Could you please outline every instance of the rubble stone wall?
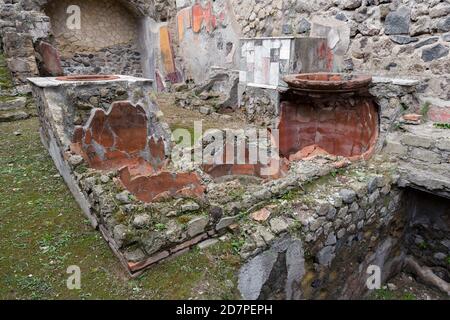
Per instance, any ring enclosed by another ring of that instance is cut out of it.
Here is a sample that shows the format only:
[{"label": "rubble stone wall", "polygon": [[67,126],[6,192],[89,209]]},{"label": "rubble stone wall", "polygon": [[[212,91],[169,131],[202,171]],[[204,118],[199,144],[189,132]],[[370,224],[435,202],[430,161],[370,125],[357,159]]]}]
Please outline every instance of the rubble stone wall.
[{"label": "rubble stone wall", "polygon": [[[40,41],[46,41],[52,43],[54,36],[50,19],[44,12],[44,8],[50,2],[46,0],[0,0],[0,36],[8,68],[12,74],[14,82],[19,92],[29,92],[26,79],[31,76],[35,76],[39,74],[37,59],[40,57],[36,54],[35,47]],[[100,72],[107,73],[121,73],[139,76],[142,71],[138,62],[139,57],[137,47],[129,41],[125,44],[123,39],[131,36],[129,30],[124,33],[121,15],[120,21],[114,20],[109,14],[108,19],[113,24],[109,32],[104,31],[101,37],[95,39],[96,45],[101,44],[102,39],[113,37],[113,44],[119,43],[119,47],[112,45],[95,55],[91,54],[71,57],[63,61],[63,66],[67,72],[79,73],[82,71],[86,73]],[[149,17],[159,21],[175,15],[173,11],[174,1],[150,0],[116,0],[116,5],[121,4],[128,8],[136,23],[142,17]],[[97,25],[90,30],[103,30]],[[90,37],[85,37],[84,42]],[[122,35],[119,38],[118,32]],[[130,22],[125,24],[130,26]],[[119,59],[122,63],[117,63]]]},{"label": "rubble stone wall", "polygon": [[[75,1],[69,0],[53,1],[45,7],[45,12],[50,18],[53,33],[60,53],[63,57],[67,56],[71,56],[75,53],[90,52],[96,52],[107,47],[135,42],[137,37],[137,23],[134,19],[133,15],[117,2],[101,0],[90,1],[82,0]],[[81,13],[81,18],[80,30],[72,30],[67,27],[67,8],[71,5],[76,5],[80,7]]]},{"label": "rubble stone wall", "polygon": [[448,88],[450,68],[449,50],[450,44],[450,0],[347,0],[343,1],[327,0],[308,1],[304,0],[233,0],[234,8],[244,36],[250,37],[261,36],[277,36],[285,34],[308,35],[311,31],[314,18],[323,17],[337,20],[336,24],[344,21],[350,29],[350,44],[345,56],[344,69],[380,75],[419,77],[425,79],[425,85],[420,88],[422,93],[450,101]]},{"label": "rubble stone wall", "polygon": [[[385,166],[383,172],[376,173],[355,171],[351,174],[345,174],[345,182],[339,178],[304,186],[306,193],[293,201],[286,199],[281,208],[265,207],[271,213],[267,223],[249,222],[242,227],[246,239],[241,251],[241,256],[246,262],[241,269],[239,277],[239,288],[244,298],[251,299],[262,299],[275,298],[288,299],[361,298],[368,290],[366,285],[368,266],[377,265],[382,271],[382,282],[386,281],[402,268],[404,253],[401,247],[404,234],[403,225],[406,216],[404,212],[403,191],[396,187],[397,176]],[[286,238],[290,239],[291,245],[280,247],[280,241]],[[276,277],[269,276],[276,269],[285,271],[277,273]],[[283,259],[280,267],[275,261]],[[300,242],[300,246],[294,242]]]}]

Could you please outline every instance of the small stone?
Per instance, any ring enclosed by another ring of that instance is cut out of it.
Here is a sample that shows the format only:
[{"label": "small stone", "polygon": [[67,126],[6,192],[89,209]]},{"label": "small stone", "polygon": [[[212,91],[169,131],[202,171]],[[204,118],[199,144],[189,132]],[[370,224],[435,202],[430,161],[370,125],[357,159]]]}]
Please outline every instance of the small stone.
[{"label": "small stone", "polygon": [[432,143],[433,142],[431,138],[418,136],[416,135],[409,134],[402,137],[401,142],[405,145],[416,147],[429,148],[431,147]]},{"label": "small stone", "polygon": [[330,233],[327,238],[326,243],[325,241],[325,246],[332,246],[336,244],[337,243],[337,239],[335,234],[334,233]]},{"label": "small stone", "polygon": [[134,227],[139,229],[142,228],[146,227],[150,224],[151,218],[150,216],[146,214],[141,214],[143,215],[138,215],[134,218],[133,223],[132,223]]},{"label": "small stone", "polygon": [[436,144],[437,148],[443,151],[450,151],[450,139],[445,139],[438,141]]},{"label": "small stone", "polygon": [[391,291],[395,291],[397,290],[397,286],[396,285],[392,283],[388,283],[387,286],[387,288]]},{"label": "small stone", "polygon": [[293,31],[292,26],[288,24],[284,24],[282,27],[282,33],[285,35],[289,35],[293,33]]},{"label": "small stone", "polygon": [[407,154],[408,150],[408,148],[400,143],[396,141],[393,141],[388,139],[385,146],[384,151],[385,153],[390,154],[401,156],[405,156]]},{"label": "small stone", "polygon": [[339,217],[337,218],[344,219],[348,212],[349,208],[346,206],[342,208],[339,211],[337,216]]},{"label": "small stone", "polygon": [[181,208],[181,212],[185,213],[186,212],[191,212],[196,211],[200,209],[200,207],[196,202],[192,201],[191,201],[187,203],[182,205]]},{"label": "small stone", "polygon": [[23,133],[19,131],[15,131],[13,134],[16,136],[21,136],[22,134]]},{"label": "small stone", "polygon": [[329,211],[327,215],[327,219],[329,220],[333,220],[335,217],[337,213],[337,209],[333,207],[332,207]]},{"label": "small stone", "polygon": [[411,157],[417,160],[420,160],[427,163],[437,164],[441,163],[441,159],[438,153],[418,148],[414,148],[411,153]]},{"label": "small stone", "polygon": [[333,260],[335,256],[334,251],[334,247],[330,246],[326,246],[320,251],[319,252],[316,257],[319,264],[323,266],[330,266],[332,261]]},{"label": "small stone", "polygon": [[380,194],[379,190],[376,190],[376,191],[372,193],[369,197],[369,203],[372,204],[373,204],[380,198]]},{"label": "small stone", "polygon": [[311,23],[309,21],[304,18],[302,18],[299,23],[297,30],[297,31],[299,34],[303,34],[309,32],[311,28]]},{"label": "small stone", "polygon": [[212,221],[216,222],[220,220],[223,216],[223,209],[220,207],[218,207],[214,206],[216,207],[211,207],[209,211],[209,214],[212,219]]},{"label": "small stone", "polygon": [[369,179],[368,186],[368,191],[369,193],[373,193],[378,187],[378,181],[377,183],[378,177],[374,176]]},{"label": "small stone", "polygon": [[110,180],[110,178],[108,177],[109,176],[103,175],[100,177],[100,181],[103,183],[108,183]]},{"label": "small stone", "polygon": [[208,248],[213,246],[219,242],[219,240],[215,239],[211,239],[204,241],[197,245],[200,250],[204,250]]},{"label": "small stone", "polygon": [[386,16],[385,23],[385,33],[386,35],[409,34],[410,22],[411,9],[410,9],[405,6],[401,6],[395,11],[391,12]]},{"label": "small stone", "polygon": [[339,194],[342,198],[344,202],[344,203],[349,204],[355,201],[356,199],[356,192],[352,190],[347,189],[344,189],[340,190]]},{"label": "small stone", "polygon": [[437,37],[432,37],[425,40],[421,41],[416,44],[415,44],[414,48],[417,49],[422,47],[425,46],[432,44],[438,41],[440,39]]},{"label": "small stone", "polygon": [[327,216],[328,212],[333,208],[330,203],[329,204],[326,200],[318,199],[317,202],[317,209],[316,211],[319,216]]},{"label": "small stone", "polygon": [[355,224],[350,225],[347,229],[347,232],[351,234],[352,234],[356,231],[357,227]]},{"label": "small stone", "polygon": [[273,218],[269,223],[272,231],[276,234],[279,234],[287,230],[289,226],[284,219],[280,218]]},{"label": "small stone", "polygon": [[442,35],[442,40],[446,42],[450,42],[450,33],[447,33]]},{"label": "small stone", "polygon": [[446,239],[446,240],[441,241],[441,244],[444,246],[450,251],[450,240]]},{"label": "small stone", "polygon": [[441,44],[438,44],[430,48],[427,48],[422,51],[422,60],[426,62],[432,61],[443,57],[448,55],[449,51],[449,49]]},{"label": "small stone", "polygon": [[343,0],[345,1],[340,1],[339,7],[342,9],[347,10],[353,10],[359,8],[362,4],[362,0]]},{"label": "small stone", "polygon": [[402,116],[403,120],[412,122],[416,122],[420,123],[420,122],[423,117],[422,115],[416,114],[407,114]]},{"label": "small stone", "polygon": [[78,155],[73,155],[71,156],[70,156],[68,161],[71,166],[75,167],[81,164],[84,160],[82,156]]},{"label": "small stone", "polygon": [[390,38],[392,41],[398,44],[408,44],[412,42],[417,42],[418,40],[419,39],[415,37],[411,37],[406,35],[391,35]]},{"label": "small stone", "polygon": [[21,109],[25,108],[27,103],[27,99],[24,97],[18,97],[16,98],[10,98],[12,99],[7,98],[5,101],[1,101],[0,99],[0,111],[4,111],[17,109]]},{"label": "small stone", "polygon": [[348,19],[346,15],[344,13],[340,12],[337,14],[336,14],[335,18],[338,20],[346,22],[347,20],[348,22]]},{"label": "small stone", "polygon": [[212,111],[210,107],[207,107],[203,106],[201,107],[200,107],[199,111],[201,114],[208,115],[212,113]]},{"label": "small stone", "polygon": [[232,225],[237,219],[237,217],[226,217],[222,219],[221,219],[217,225],[216,226],[216,231],[219,231],[228,227]]},{"label": "small stone", "polygon": [[145,255],[143,251],[139,248],[132,251],[126,251],[124,254],[125,257],[127,261],[135,263],[139,262],[145,259]]},{"label": "small stone", "polygon": [[252,213],[251,216],[252,219],[256,221],[261,222],[268,221],[266,220],[270,217],[271,213],[267,208],[264,208],[260,210]]},{"label": "small stone", "polygon": [[180,83],[176,84],[173,84],[172,87],[175,91],[175,92],[179,92],[184,91],[188,89],[188,85],[185,83]]},{"label": "small stone", "polygon": [[319,218],[317,219],[310,224],[310,230],[313,232],[317,231],[325,222],[325,218]]},{"label": "small stone", "polygon": [[449,17],[441,19],[438,23],[437,25],[437,29],[441,32],[446,32],[450,31],[450,15]]},{"label": "small stone", "polygon": [[190,221],[187,226],[187,232],[190,237],[194,237],[204,232],[206,227],[207,226],[209,221],[208,217],[199,217]]},{"label": "small stone", "polygon": [[412,25],[410,31],[410,35],[412,36],[416,36],[430,33],[431,21],[430,17],[424,16],[419,18],[418,18],[417,22]]},{"label": "small stone", "polygon": [[224,242],[226,242],[230,240],[230,236],[227,234],[224,235],[219,237],[219,241]]},{"label": "small stone", "polygon": [[260,237],[264,240],[265,244],[270,244],[273,239],[275,238],[273,234],[266,228],[261,226],[257,226],[259,227],[256,229],[255,237]]},{"label": "small stone", "polygon": [[114,239],[119,247],[122,247],[123,243],[125,240],[127,236],[128,230],[126,226],[122,225],[116,225],[113,230],[113,235]]},{"label": "small stone", "polygon": [[432,18],[436,18],[445,16],[450,15],[450,6],[443,3],[441,3],[437,5],[430,9],[429,14],[430,17]]},{"label": "small stone", "polygon": [[360,220],[362,221],[359,221],[357,225],[357,229],[360,230],[364,228],[364,220]]},{"label": "small stone", "polygon": [[342,197],[339,196],[339,194],[335,194],[332,199],[332,205],[333,203],[334,207],[339,208],[343,206],[343,201]]},{"label": "small stone", "polygon": [[447,255],[443,253],[440,252],[435,254],[434,255],[433,257],[437,260],[443,260],[447,258]]},{"label": "small stone", "polygon": [[122,204],[129,204],[131,203],[130,194],[131,196],[130,192],[126,191],[124,191],[116,195],[116,199]]},{"label": "small stone", "polygon": [[350,207],[349,209],[349,213],[355,213],[359,210],[359,206],[357,202],[353,202]]},{"label": "small stone", "polygon": [[342,239],[345,235],[346,234],[346,230],[347,229],[343,228],[339,230],[337,234],[337,238],[339,239]]}]

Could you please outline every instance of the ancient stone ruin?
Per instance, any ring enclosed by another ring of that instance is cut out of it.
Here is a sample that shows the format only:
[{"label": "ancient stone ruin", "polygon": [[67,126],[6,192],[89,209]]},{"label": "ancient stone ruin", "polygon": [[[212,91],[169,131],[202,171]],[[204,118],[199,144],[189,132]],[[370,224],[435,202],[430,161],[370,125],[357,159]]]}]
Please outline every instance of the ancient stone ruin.
[{"label": "ancient stone ruin", "polygon": [[[236,288],[243,299],[356,299],[368,296],[372,288],[366,284],[371,269],[378,267],[383,285],[402,271],[410,272],[417,280],[450,296],[450,55],[450,1],[381,1],[203,0],[39,0],[0,1],[0,33],[3,53],[0,67],[8,70],[9,85],[0,82],[5,99],[0,99],[0,121],[23,119],[35,115],[39,116],[41,140],[82,211],[107,242],[131,278],[153,271],[151,267],[200,245],[208,246],[233,236],[240,262],[236,269]],[[175,125],[193,111],[197,120],[215,124],[202,132]],[[164,108],[170,96],[176,111]],[[82,18],[77,29],[78,12]]]}]

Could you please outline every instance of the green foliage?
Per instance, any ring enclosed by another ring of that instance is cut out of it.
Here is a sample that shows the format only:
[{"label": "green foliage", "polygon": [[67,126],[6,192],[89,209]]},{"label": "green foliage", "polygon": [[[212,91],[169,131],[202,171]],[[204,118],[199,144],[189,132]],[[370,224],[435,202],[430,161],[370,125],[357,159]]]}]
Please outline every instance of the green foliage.
[{"label": "green foliage", "polygon": [[448,123],[435,123],[434,126],[439,129],[450,129],[450,124]]},{"label": "green foliage", "polygon": [[394,293],[391,291],[387,289],[377,289],[379,290],[374,290],[374,292],[372,294],[373,299],[378,300],[393,300],[395,297]]},{"label": "green foliage", "polygon": [[421,250],[426,250],[428,248],[428,244],[424,241],[423,241],[418,245]]},{"label": "green foliage", "polygon": [[413,300],[417,300],[417,298],[414,294],[410,293],[405,293],[404,295],[403,293],[402,300],[409,300],[409,301]]},{"label": "green foliage", "polygon": [[427,101],[422,105],[421,111],[420,109],[420,114],[425,117],[427,116],[430,109],[431,103]]},{"label": "green foliage", "polygon": [[155,230],[158,231],[164,231],[168,228],[167,227],[165,224],[159,223],[155,225]]},{"label": "green foliage", "polygon": [[8,90],[13,88],[13,84],[11,76],[9,71],[7,67],[6,68],[6,63],[4,55],[0,52],[0,90]]},{"label": "green foliage", "polygon": [[233,251],[235,254],[239,254],[242,248],[245,243],[245,239],[244,238],[240,238],[232,241],[231,244]]}]

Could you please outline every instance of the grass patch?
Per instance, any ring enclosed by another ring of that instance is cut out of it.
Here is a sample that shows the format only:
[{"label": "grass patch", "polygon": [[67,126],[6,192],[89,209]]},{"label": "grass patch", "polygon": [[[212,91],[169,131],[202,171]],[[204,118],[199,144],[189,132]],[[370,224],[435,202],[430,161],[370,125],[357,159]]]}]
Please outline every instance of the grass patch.
[{"label": "grass patch", "polygon": [[10,72],[6,66],[6,61],[3,53],[0,53],[0,89],[3,90],[8,90],[13,88],[13,84]]},{"label": "grass patch", "polygon": [[420,112],[420,113],[423,117],[427,117],[428,113],[430,109],[431,103],[427,101],[422,105]]},{"label": "grass patch", "polygon": [[380,289],[376,290],[372,293],[371,298],[375,300],[394,300],[395,298],[395,294],[391,291],[387,289]]}]

